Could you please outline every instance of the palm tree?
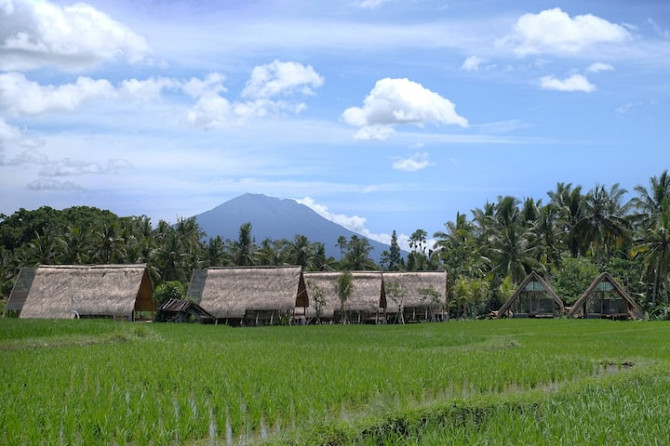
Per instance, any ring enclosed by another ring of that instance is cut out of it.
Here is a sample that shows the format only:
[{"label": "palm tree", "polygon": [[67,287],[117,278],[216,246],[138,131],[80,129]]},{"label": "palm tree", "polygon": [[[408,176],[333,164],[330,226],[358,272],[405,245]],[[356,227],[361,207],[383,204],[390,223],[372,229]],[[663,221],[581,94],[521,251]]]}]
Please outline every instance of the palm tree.
[{"label": "palm tree", "polygon": [[655,306],[659,295],[659,291],[661,287],[667,288],[668,275],[670,271],[670,197],[665,197],[662,201],[657,213],[655,223],[645,230],[642,233],[631,253],[635,257],[642,254],[647,270],[647,274],[653,278],[652,289],[651,305]]},{"label": "palm tree", "polygon": [[544,266],[537,260],[539,248],[534,242],[535,237],[533,231],[518,224],[512,224],[499,230],[491,237],[487,256],[493,267],[493,272],[500,277],[510,276],[511,280],[517,285],[532,271],[544,271]]},{"label": "palm tree", "polygon": [[582,219],[584,208],[584,197],[581,192],[583,187],[577,186],[573,188],[571,183],[566,184],[559,181],[555,191],[546,192],[550,198],[550,204],[555,206],[558,210],[559,217],[557,223],[559,231],[559,241],[567,247],[572,257],[578,257],[581,253],[580,248],[581,244],[579,235],[576,230],[577,223]]},{"label": "palm tree", "polygon": [[354,288],[353,281],[353,277],[350,271],[345,271],[340,274],[336,280],[335,285],[335,290],[341,305],[342,321],[345,325],[347,321],[345,305],[352,293]]},{"label": "palm tree", "polygon": [[312,244],[306,236],[302,235],[295,235],[293,241],[287,242],[286,245],[288,262],[294,265],[298,265],[309,270],[313,270],[317,264],[318,260],[315,252],[316,246]]},{"label": "palm tree", "polygon": [[659,177],[651,177],[649,189],[639,185],[635,187],[635,191],[638,193],[638,197],[633,198],[631,201],[632,205],[638,210],[639,214],[637,219],[643,228],[648,228],[656,224],[658,215],[661,211],[664,199],[670,199],[670,175],[666,169]]},{"label": "palm tree", "polygon": [[575,229],[581,237],[584,247],[590,249],[597,261],[605,260],[611,253],[613,248],[621,245],[628,235],[630,224],[626,217],[630,204],[621,204],[623,197],[627,192],[616,183],[608,190],[603,185],[598,185],[587,194],[584,201],[584,212],[582,218],[577,222]]},{"label": "palm tree", "polygon": [[251,236],[251,231],[252,227],[251,223],[245,223],[240,226],[238,240],[232,243],[233,261],[236,266],[248,266],[254,264],[254,252],[256,249],[256,245]]}]

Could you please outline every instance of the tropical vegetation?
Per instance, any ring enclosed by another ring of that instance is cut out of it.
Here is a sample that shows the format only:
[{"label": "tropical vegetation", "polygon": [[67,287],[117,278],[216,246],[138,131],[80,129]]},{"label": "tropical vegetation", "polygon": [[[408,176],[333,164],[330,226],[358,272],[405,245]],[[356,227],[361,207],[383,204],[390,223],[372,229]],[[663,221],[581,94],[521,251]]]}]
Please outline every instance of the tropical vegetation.
[{"label": "tropical vegetation", "polygon": [[630,193],[616,184],[611,186],[597,185],[586,192],[582,186],[559,182],[547,195],[547,201],[503,195],[470,211],[470,216],[460,212],[430,237],[424,229],[416,229],[408,239],[409,253],[401,252],[395,230],[389,249],[380,254],[378,265],[371,258],[372,245],[362,236],[341,237],[336,241],[340,251],[340,259],[327,256],[325,246],[297,233],[292,240],[255,240],[251,223],[242,224],[237,239],[208,238],[194,219],[180,219],[173,225],[161,220],[155,227],[147,216],[120,217],[109,211],[88,207],[74,207],[58,211],[46,206],[32,211],[21,209],[10,215],[0,215],[0,295],[7,298],[20,267],[43,264],[148,263],[156,287],[165,282],[187,283],[194,269],[212,266],[301,265],[305,270],[322,271],[386,270],[393,271],[446,270],[451,317],[477,317],[498,308],[506,298],[504,284],[517,285],[533,270],[549,280],[568,306],[573,303],[599,272],[608,271],[631,293],[649,317],[666,317],[670,312],[670,176],[667,170],[650,178],[647,186],[639,185]]}]

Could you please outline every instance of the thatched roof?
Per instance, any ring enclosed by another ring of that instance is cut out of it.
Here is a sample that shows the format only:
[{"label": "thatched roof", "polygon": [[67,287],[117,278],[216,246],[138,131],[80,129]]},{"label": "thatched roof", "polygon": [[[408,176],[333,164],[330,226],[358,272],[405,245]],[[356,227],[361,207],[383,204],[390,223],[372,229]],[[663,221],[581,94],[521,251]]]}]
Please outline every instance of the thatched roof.
[{"label": "thatched roof", "polygon": [[188,299],[169,298],[162,302],[157,311],[162,314],[168,314],[189,313],[196,314],[203,319],[215,319],[213,315],[212,315],[196,303]]},{"label": "thatched roof", "polygon": [[593,294],[601,283],[608,283],[612,286],[611,290],[621,297],[626,304],[627,308],[627,314],[630,319],[638,319],[642,317],[642,312],[638,306],[632,298],[618,283],[610,274],[605,272],[599,275],[592,283],[582,295],[574,304],[567,313],[567,317],[576,317],[583,314],[584,305],[587,304],[588,300],[593,297]]},{"label": "thatched roof", "polygon": [[199,297],[199,305],[219,319],[228,318],[243,318],[246,310],[273,310],[285,314],[290,313],[297,307],[308,306],[307,296],[305,292],[304,280],[299,265],[289,267],[235,267],[211,268],[194,272],[192,280],[201,280],[204,276],[204,285],[189,288],[194,289],[201,289]]},{"label": "thatched roof", "polygon": [[[353,290],[345,305],[346,311],[356,311],[374,313],[387,306],[383,295],[382,278],[382,273],[377,271],[357,271],[351,272],[353,281]],[[309,315],[315,315],[314,298],[315,289],[321,290],[326,301],[325,305],[322,309],[322,316],[328,318],[334,317],[334,312],[342,307],[337,293],[336,286],[337,279],[342,273],[340,272],[305,272],[305,281],[310,301]]]},{"label": "thatched roof", "polygon": [[501,307],[497,313],[497,318],[505,317],[508,311],[517,300],[522,292],[527,291],[526,288],[530,286],[531,282],[540,284],[543,292],[547,293],[558,307],[560,313],[564,312],[564,305],[562,300],[554,291],[547,281],[546,281],[539,275],[535,272],[531,272],[522,282],[515,291]]},{"label": "thatched roof", "polygon": [[398,311],[401,295],[404,294],[402,301],[403,307],[423,307],[436,306],[443,307],[446,302],[446,283],[447,279],[446,272],[384,272],[383,277],[386,299],[388,304],[387,311],[393,313]]},{"label": "thatched roof", "polygon": [[21,311],[25,302],[33,282],[35,276],[36,268],[29,268],[25,267],[20,269],[20,270],[6,304],[5,311]]},{"label": "thatched roof", "polygon": [[81,316],[129,316],[135,311],[155,311],[155,306],[152,300],[153,288],[146,265],[88,265],[66,266],[41,266],[35,269],[35,274],[20,315],[21,318],[74,318],[77,314]]}]

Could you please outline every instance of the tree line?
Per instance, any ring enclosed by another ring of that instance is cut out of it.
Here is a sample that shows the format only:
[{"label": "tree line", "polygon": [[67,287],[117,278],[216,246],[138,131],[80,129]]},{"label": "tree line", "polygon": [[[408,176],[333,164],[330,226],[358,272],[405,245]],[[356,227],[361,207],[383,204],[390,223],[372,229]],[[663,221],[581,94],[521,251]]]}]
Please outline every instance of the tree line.
[{"label": "tree line", "polygon": [[381,253],[379,265],[370,258],[372,247],[366,238],[357,236],[338,238],[339,260],[327,255],[325,245],[298,234],[291,240],[254,240],[251,223],[242,224],[237,239],[208,238],[194,219],[180,219],[173,225],[161,219],[155,227],[147,216],[120,217],[109,211],[81,206],[58,210],[45,206],[33,211],[21,209],[10,215],[0,215],[0,293],[7,298],[20,267],[55,264],[148,263],[155,285],[172,282],[187,283],[194,269],[215,266],[298,265],[311,271],[394,270],[420,271],[447,270],[448,294],[452,317],[475,317],[498,308],[529,272],[534,271],[549,279],[557,292],[569,305],[577,299],[599,272],[608,271],[619,280],[650,315],[660,317],[670,316],[670,295],[668,288],[670,264],[670,176],[667,170],[650,178],[648,185],[634,187],[635,196],[626,201],[627,191],[616,184],[609,187],[598,185],[587,191],[578,185],[559,183],[547,195],[546,203],[541,200],[503,196],[470,211],[470,216],[459,213],[429,240],[426,230],[418,229],[409,238],[410,253],[404,255],[393,232],[389,249]]}]

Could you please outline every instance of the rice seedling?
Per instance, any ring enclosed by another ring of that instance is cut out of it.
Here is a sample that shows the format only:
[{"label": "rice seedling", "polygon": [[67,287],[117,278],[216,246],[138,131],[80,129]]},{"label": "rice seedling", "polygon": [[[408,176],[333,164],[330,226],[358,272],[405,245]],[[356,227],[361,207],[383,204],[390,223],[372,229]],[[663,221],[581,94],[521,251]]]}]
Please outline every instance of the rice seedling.
[{"label": "rice seedling", "polygon": [[[547,439],[566,438],[575,443],[602,441],[606,435],[630,440],[650,438],[648,432],[667,433],[657,414],[668,415],[670,383],[661,372],[670,359],[670,327],[661,323],[617,323],[597,321],[490,321],[402,326],[346,326],[270,327],[259,329],[234,329],[219,326],[111,324],[105,321],[28,321],[0,320],[0,378],[5,385],[0,407],[0,444],[153,444],[324,443],[335,437],[341,444],[438,444],[462,442],[497,444],[526,443],[549,444]],[[643,430],[624,413],[628,410],[647,427]]]}]

